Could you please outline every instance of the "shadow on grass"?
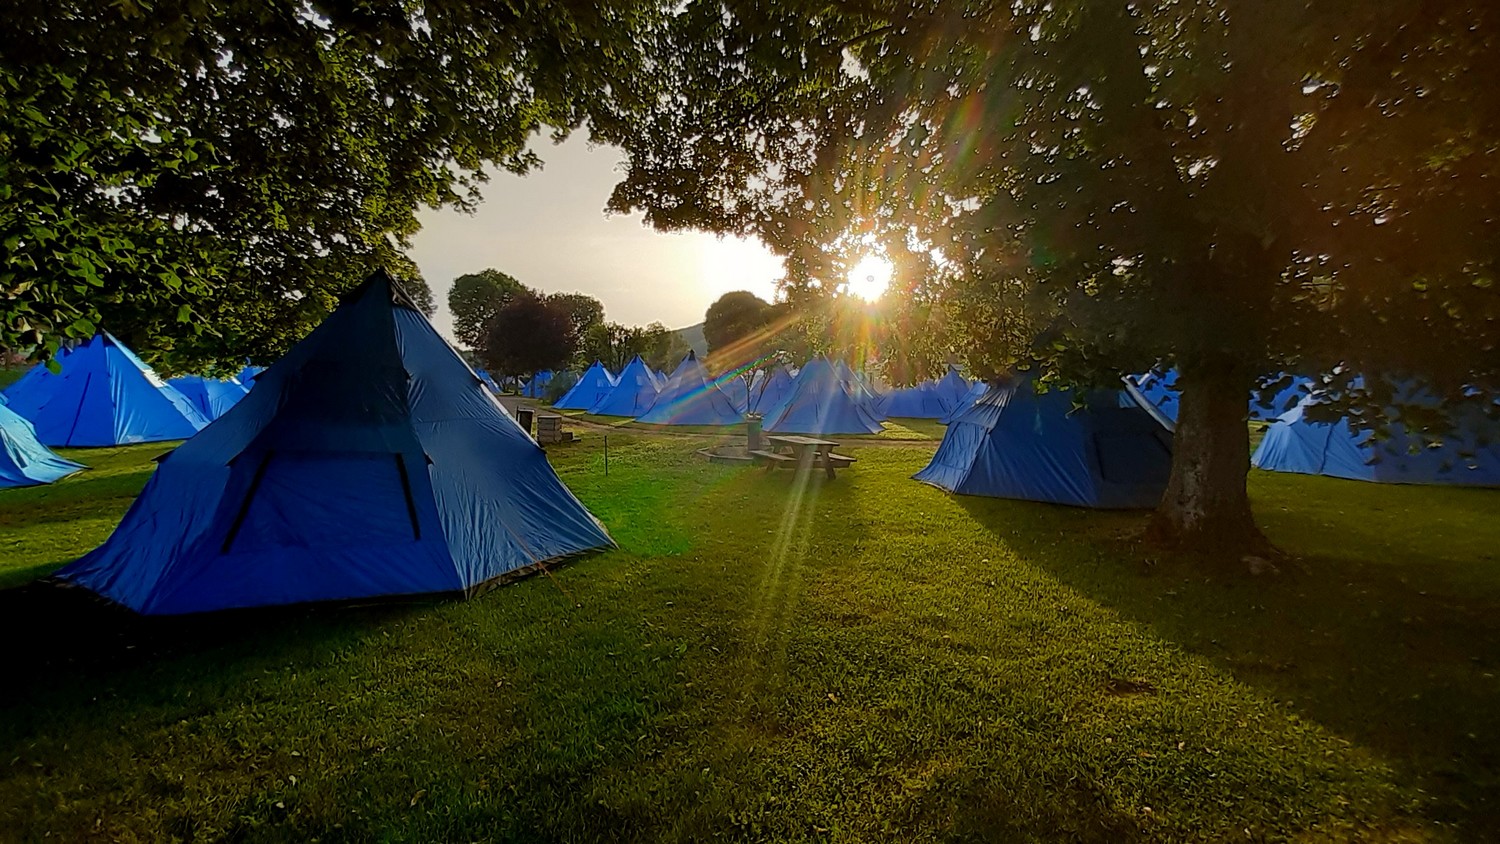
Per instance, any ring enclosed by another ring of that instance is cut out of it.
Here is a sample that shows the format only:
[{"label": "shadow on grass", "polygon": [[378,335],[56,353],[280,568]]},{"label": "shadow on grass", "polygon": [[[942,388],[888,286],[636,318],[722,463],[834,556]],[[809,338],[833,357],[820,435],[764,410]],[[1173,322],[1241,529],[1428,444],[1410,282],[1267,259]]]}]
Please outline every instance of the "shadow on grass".
[{"label": "shadow on grass", "polygon": [[[9,728],[22,733],[21,714],[44,702],[48,719],[58,717],[58,707],[86,707],[87,696],[78,695],[78,685],[132,687],[147,682],[158,686],[192,685],[194,677],[215,676],[217,683],[260,664],[284,662],[293,651],[305,653],[334,638],[356,636],[435,603],[436,599],[366,605],[309,605],[170,617],[144,617],[84,590],[46,579],[0,591],[0,638],[26,646],[10,648],[5,660],[6,683],[0,684],[0,706],[10,708],[21,702],[28,705],[11,711]],[[64,563],[50,563],[37,569],[54,569]]]},{"label": "shadow on grass", "polygon": [[[1352,741],[1377,751],[1430,794],[1429,818],[1461,827],[1464,840],[1500,838],[1500,588],[1500,571],[1490,571],[1490,589],[1456,585],[1442,566],[1407,549],[1410,559],[1361,559],[1361,554],[1381,551],[1351,543],[1347,555],[1320,554],[1297,559],[1279,574],[1260,578],[1226,573],[1239,565],[1206,571],[1201,563],[1167,558],[1137,540],[1144,514],[1094,512],[1034,503],[957,496],[956,500],[999,541],[1064,583],[1197,655]],[[1297,555],[1298,544],[1278,535],[1284,550]]]}]

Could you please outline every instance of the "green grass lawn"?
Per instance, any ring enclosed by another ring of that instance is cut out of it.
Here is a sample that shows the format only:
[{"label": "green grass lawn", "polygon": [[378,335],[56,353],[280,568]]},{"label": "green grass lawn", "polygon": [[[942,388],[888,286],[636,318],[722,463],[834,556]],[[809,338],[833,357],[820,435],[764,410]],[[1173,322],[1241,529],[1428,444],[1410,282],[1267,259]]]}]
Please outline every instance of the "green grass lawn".
[{"label": "green grass lawn", "polygon": [[[0,839],[101,839],[659,841],[1481,840],[1500,830],[1500,577],[1499,492],[1395,487],[1256,473],[1251,486],[1266,531],[1298,559],[1276,577],[1227,576],[1156,558],[1134,540],[1144,517],[946,495],[907,479],[931,455],[931,444],[851,449],[861,462],[832,481],[705,464],[691,453],[700,443],[613,434],[607,478],[598,437],[551,452],[562,477],[610,528],[621,549],[577,560],[470,600],[235,613],[205,618],[144,620],[36,586],[0,593],[0,621],[10,645],[0,696]],[[76,453],[96,470],[43,490],[0,492],[9,583],[36,576],[98,541],[144,479],[160,446]]]}]

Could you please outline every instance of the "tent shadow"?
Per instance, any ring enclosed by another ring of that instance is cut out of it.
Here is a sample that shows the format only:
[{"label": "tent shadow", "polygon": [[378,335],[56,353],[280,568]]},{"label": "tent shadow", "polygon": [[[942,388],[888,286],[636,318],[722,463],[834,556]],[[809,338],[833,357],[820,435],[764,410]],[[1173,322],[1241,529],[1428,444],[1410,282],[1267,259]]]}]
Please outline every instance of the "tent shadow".
[{"label": "tent shadow", "polygon": [[[13,644],[5,658],[6,683],[0,683],[0,708],[42,706],[55,717],[61,710],[88,707],[87,688],[142,686],[188,686],[198,682],[223,683],[226,678],[268,666],[280,666],[323,650],[332,640],[361,637],[442,599],[426,599],[358,605],[314,604],[165,617],[142,616],[84,590],[46,579],[0,591],[0,637]],[[37,567],[48,570],[60,566],[60,562]]]},{"label": "tent shadow", "polygon": [[1143,512],[1091,511],[1029,502],[954,496],[973,518],[1019,557],[1091,599],[1212,664],[1243,683],[1354,742],[1374,750],[1418,782],[1433,797],[1427,816],[1461,826],[1467,834],[1485,837],[1500,829],[1500,668],[1500,593],[1455,588],[1434,566],[1375,565],[1358,559],[1324,556],[1303,558],[1278,575],[1263,577],[1206,570],[1201,563],[1171,558],[1138,540],[1145,521]]}]

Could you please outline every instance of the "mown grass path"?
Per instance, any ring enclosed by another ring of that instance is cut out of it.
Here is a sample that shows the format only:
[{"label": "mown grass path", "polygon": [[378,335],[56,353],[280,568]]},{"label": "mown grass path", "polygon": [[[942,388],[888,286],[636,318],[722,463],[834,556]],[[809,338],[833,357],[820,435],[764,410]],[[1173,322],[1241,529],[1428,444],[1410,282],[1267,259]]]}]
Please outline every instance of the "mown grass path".
[{"label": "mown grass path", "polygon": [[[194,619],[141,620],[35,586],[0,594],[0,621],[11,643],[10,680],[0,691],[0,839],[113,839],[638,841],[1477,840],[1496,836],[1500,725],[1496,492],[1398,488],[1256,474],[1252,491],[1270,536],[1302,559],[1278,578],[1231,577],[1156,558],[1132,540],[1143,517],[948,496],[907,479],[930,455],[932,446],[852,448],[860,463],[834,480],[708,465],[692,454],[697,441],[613,433],[608,477],[597,437],[551,453],[562,477],[612,530],[621,550],[577,560],[470,600],[241,613]],[[160,449],[122,449],[111,475],[65,481],[47,493],[0,494],[13,582],[88,548]]]}]

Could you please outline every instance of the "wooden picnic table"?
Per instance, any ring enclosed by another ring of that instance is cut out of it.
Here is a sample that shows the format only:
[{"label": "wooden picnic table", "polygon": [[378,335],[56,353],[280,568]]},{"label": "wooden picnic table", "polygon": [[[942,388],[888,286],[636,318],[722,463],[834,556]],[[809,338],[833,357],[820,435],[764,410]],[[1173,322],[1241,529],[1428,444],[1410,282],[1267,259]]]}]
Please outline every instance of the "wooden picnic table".
[{"label": "wooden picnic table", "polygon": [[750,452],[756,459],[767,464],[768,470],[780,465],[786,465],[798,468],[810,468],[819,467],[824,468],[829,479],[835,478],[835,469],[846,467],[854,462],[854,458],[833,453],[833,449],[839,446],[838,442],[800,435],[769,435],[764,438],[770,448]]}]

